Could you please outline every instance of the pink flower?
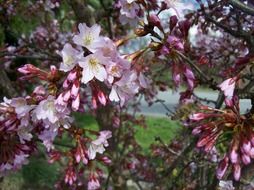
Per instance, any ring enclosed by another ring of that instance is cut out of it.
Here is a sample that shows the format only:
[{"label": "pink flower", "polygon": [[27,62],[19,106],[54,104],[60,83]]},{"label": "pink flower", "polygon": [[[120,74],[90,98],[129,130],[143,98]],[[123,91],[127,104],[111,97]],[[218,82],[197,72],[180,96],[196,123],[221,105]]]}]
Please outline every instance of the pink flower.
[{"label": "pink flower", "polygon": [[222,82],[219,86],[219,87],[224,93],[225,97],[230,98],[234,97],[233,96],[234,90],[235,89],[236,79],[238,78],[234,77],[232,78],[230,78]]},{"label": "pink flower", "polygon": [[54,97],[50,95],[48,98],[40,102],[39,104],[34,111],[34,113],[37,119],[39,120],[43,120],[48,119],[51,123],[55,123],[58,119],[57,111],[55,105],[55,99]]},{"label": "pink flower", "polygon": [[96,24],[91,27],[88,27],[85,23],[81,24],[81,22],[78,26],[79,30],[79,34],[74,36],[73,40],[75,44],[85,47],[90,51],[93,52],[97,51],[96,50],[100,45],[101,40],[102,40],[99,35],[101,30],[101,28],[100,26]]},{"label": "pink flower", "polygon": [[94,159],[96,157],[96,153],[98,153],[102,154],[105,150],[105,148],[103,148],[108,146],[108,141],[106,140],[112,137],[112,133],[109,131],[101,131],[99,136],[96,140],[92,141],[89,147],[88,151],[88,155],[90,160]]},{"label": "pink flower", "polygon": [[120,13],[120,17],[119,19],[122,24],[124,24],[128,23],[132,25],[136,25],[138,20],[137,20],[140,9],[139,5],[133,0],[119,0]]},{"label": "pink flower", "polygon": [[67,44],[69,43],[65,44],[63,50],[61,51],[61,55],[63,59],[63,61],[60,65],[60,69],[59,70],[66,72],[67,72],[73,69],[78,62],[79,58],[83,55],[83,52],[80,52],[75,49],[69,44]]},{"label": "pink flower", "polygon": [[136,72],[132,71],[129,71],[125,73],[120,80],[115,83],[114,84],[112,88],[110,93],[109,98],[112,101],[117,101],[117,103],[120,99],[120,105],[123,106],[127,100],[128,100],[133,97],[137,92],[138,94],[139,86],[137,82],[137,76]]},{"label": "pink flower", "polygon": [[93,54],[91,54],[82,59],[79,63],[79,65],[83,68],[82,77],[81,81],[86,84],[94,78],[95,78],[102,82],[107,78],[107,74],[106,70],[104,66],[105,65],[107,64],[109,60],[100,53],[102,52],[96,52]]}]

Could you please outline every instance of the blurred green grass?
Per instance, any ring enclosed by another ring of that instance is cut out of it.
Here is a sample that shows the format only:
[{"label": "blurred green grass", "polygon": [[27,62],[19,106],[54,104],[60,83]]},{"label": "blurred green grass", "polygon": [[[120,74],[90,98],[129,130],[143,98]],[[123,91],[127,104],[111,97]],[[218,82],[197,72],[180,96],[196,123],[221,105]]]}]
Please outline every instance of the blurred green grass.
[{"label": "blurred green grass", "polygon": [[[140,126],[135,126],[133,127],[137,130],[136,131],[135,137],[138,143],[144,150],[144,152],[148,152],[149,146],[153,143],[155,142],[155,137],[160,137],[163,141],[167,143],[174,138],[181,129],[181,127],[178,122],[173,121],[168,118],[164,117],[146,116],[146,120],[147,128],[144,128]],[[88,129],[97,130],[99,129],[98,125],[94,117],[90,115],[79,114],[75,114],[75,116],[77,123],[79,127],[83,127]]]}]

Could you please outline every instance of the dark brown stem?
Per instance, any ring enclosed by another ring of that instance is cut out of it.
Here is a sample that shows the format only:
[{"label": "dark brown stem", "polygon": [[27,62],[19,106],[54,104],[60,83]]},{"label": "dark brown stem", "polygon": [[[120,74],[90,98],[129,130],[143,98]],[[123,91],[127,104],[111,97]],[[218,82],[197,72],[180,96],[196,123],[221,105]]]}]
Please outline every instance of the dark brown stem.
[{"label": "dark brown stem", "polygon": [[241,10],[242,11],[250,15],[254,16],[254,8],[251,7],[245,4],[238,0],[229,0],[229,4],[230,4],[234,7]]}]

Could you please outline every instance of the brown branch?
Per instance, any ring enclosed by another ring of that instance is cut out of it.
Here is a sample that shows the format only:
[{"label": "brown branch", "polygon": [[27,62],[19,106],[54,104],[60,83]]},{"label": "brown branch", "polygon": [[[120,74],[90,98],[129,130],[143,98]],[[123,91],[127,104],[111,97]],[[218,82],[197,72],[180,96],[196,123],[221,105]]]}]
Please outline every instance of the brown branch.
[{"label": "brown branch", "polygon": [[229,4],[230,4],[234,7],[241,10],[242,11],[250,15],[254,16],[254,8],[251,7],[245,4],[238,0],[229,0]]}]

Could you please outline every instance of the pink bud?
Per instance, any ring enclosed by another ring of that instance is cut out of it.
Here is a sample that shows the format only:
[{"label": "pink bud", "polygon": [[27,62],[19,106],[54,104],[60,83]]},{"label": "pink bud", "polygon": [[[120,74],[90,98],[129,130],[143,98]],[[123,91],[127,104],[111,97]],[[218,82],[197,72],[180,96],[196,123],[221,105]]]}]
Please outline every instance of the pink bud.
[{"label": "pink bud", "polygon": [[170,18],[170,31],[172,31],[176,25],[178,21],[178,19],[176,15],[172,16]]},{"label": "pink bud", "polygon": [[233,107],[234,105],[232,99],[226,98],[225,101],[226,106],[229,107]]},{"label": "pink bud", "polygon": [[158,28],[162,30],[161,22],[159,17],[155,14],[150,14],[149,18],[148,19],[149,24],[154,25],[152,26],[157,26]]},{"label": "pink bud", "polygon": [[203,113],[193,113],[195,114],[191,114],[189,117],[189,119],[195,121],[199,121],[205,118],[205,114]]},{"label": "pink bud", "polygon": [[71,97],[74,98],[78,95],[80,86],[80,84],[78,80],[76,80],[72,86],[71,91]]},{"label": "pink bud", "polygon": [[244,152],[248,154],[251,148],[251,144],[250,141],[249,141],[246,139],[244,139],[243,142],[242,147],[244,151]]},{"label": "pink bud", "polygon": [[50,67],[50,71],[52,76],[56,76],[57,72],[57,70],[56,66],[52,65]]},{"label": "pink bud", "polygon": [[107,156],[103,156],[101,159],[102,162],[107,165],[111,164],[112,162]]},{"label": "pink bud", "polygon": [[71,82],[77,79],[77,71],[75,70],[73,70],[68,74],[67,79]]},{"label": "pink bud", "polygon": [[199,147],[199,148],[204,146],[209,143],[210,140],[211,142],[211,138],[212,134],[206,134],[206,136],[204,136],[200,137],[200,138],[196,146]]},{"label": "pink bud", "polygon": [[230,158],[231,162],[235,164],[236,163],[238,162],[238,154],[236,149],[233,149],[230,153]]},{"label": "pink bud", "polygon": [[26,74],[37,73],[35,72],[39,71],[39,69],[31,64],[27,64],[22,67],[18,68],[18,71],[22,73],[22,74]]},{"label": "pink bud", "polygon": [[80,103],[80,95],[78,94],[75,99],[76,100],[72,101],[72,108],[75,112],[76,111],[79,109]]},{"label": "pink bud", "polygon": [[101,104],[105,106],[107,101],[105,95],[102,91],[99,91],[98,94],[98,100],[99,100]]},{"label": "pink bud", "polygon": [[71,96],[70,90],[66,92],[63,97],[63,99],[66,103],[70,98],[70,94]]},{"label": "pink bud", "polygon": [[199,125],[198,127],[197,127],[192,130],[192,134],[195,135],[197,135],[201,133],[201,130]]},{"label": "pink bud", "polygon": [[242,160],[245,165],[246,165],[250,164],[251,160],[249,156],[247,154],[243,154],[242,156]]},{"label": "pink bud", "polygon": [[63,85],[64,90],[65,89],[69,88],[70,82],[66,79],[65,78]]},{"label": "pink bud", "polygon": [[253,160],[254,158],[254,147],[252,147],[249,153],[250,156]]},{"label": "pink bud", "polygon": [[241,168],[239,164],[235,164],[233,165],[234,179],[237,181],[239,181],[241,174]]},{"label": "pink bud", "polygon": [[220,161],[220,162],[217,169],[216,174],[218,179],[222,179],[222,178],[224,175],[228,167],[228,162],[229,160],[227,156],[226,155],[222,161]]},{"label": "pink bud", "polygon": [[45,88],[42,86],[38,86],[34,89],[33,93],[39,95],[45,95],[46,93]]}]

